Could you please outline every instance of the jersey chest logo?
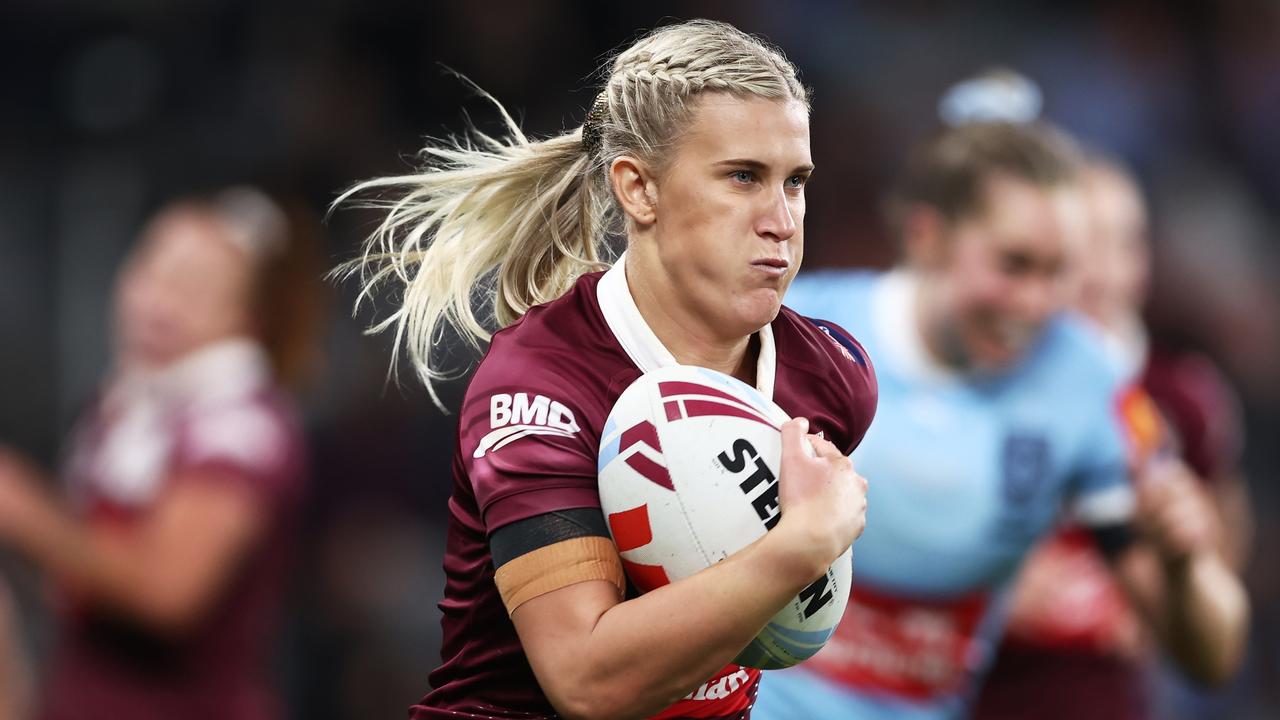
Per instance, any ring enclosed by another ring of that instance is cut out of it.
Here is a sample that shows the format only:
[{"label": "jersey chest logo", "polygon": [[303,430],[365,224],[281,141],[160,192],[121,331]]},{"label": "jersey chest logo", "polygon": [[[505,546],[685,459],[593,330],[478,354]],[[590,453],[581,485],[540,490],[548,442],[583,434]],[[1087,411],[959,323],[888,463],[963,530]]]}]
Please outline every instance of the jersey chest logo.
[{"label": "jersey chest logo", "polygon": [[1006,436],[1000,454],[1001,491],[1004,502],[996,533],[1003,540],[1016,543],[1031,542],[1043,532],[1045,519],[1042,515],[1048,504],[1043,500],[1052,475],[1050,443],[1046,437],[1038,433],[1016,432]]},{"label": "jersey chest logo", "polygon": [[1035,497],[1049,475],[1050,465],[1049,445],[1047,439],[1038,434],[1014,433],[1007,436],[1003,445],[1001,462],[1003,494],[1008,503],[1019,506],[1024,505]]},{"label": "jersey chest logo", "polygon": [[572,411],[562,404],[543,395],[532,395],[525,393],[498,393],[490,397],[490,431],[482,438],[473,454],[473,458],[479,458],[523,437],[534,435],[550,435],[569,437],[581,430]]}]

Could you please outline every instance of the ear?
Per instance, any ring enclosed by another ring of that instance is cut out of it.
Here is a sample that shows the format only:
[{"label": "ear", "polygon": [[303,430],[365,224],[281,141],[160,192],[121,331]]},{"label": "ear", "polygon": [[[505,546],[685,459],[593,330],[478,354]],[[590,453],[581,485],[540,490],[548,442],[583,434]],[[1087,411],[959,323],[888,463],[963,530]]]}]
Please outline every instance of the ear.
[{"label": "ear", "polygon": [[617,158],[611,163],[609,170],[610,184],[617,199],[624,212],[631,221],[641,226],[651,225],[656,221],[657,205],[656,184],[651,170],[646,163],[636,158],[624,155]]},{"label": "ear", "polygon": [[906,210],[901,227],[904,250],[909,264],[920,269],[935,269],[945,264],[949,249],[948,236],[949,223],[935,207],[917,203]]}]

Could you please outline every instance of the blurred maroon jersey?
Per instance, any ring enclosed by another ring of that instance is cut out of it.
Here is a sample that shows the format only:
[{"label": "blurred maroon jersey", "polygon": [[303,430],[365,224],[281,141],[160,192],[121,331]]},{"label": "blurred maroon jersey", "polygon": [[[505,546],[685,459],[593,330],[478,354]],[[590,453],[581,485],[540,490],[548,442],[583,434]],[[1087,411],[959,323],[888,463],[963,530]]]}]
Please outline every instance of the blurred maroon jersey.
[{"label": "blurred maroon jersey", "polygon": [[[1035,551],[1024,572],[1054,576],[1052,599],[1026,608],[1015,602],[1009,627],[995,664],[982,689],[973,717],[979,720],[999,720],[1032,716],[1045,719],[1087,717],[1099,720],[1140,720],[1151,716],[1140,624],[1088,534],[1068,527]],[[1215,366],[1201,355],[1154,347],[1140,376],[1141,387],[1155,404],[1162,419],[1161,443],[1173,449],[1207,483],[1217,482],[1237,464],[1243,437],[1236,397]]]},{"label": "blurred maroon jersey", "polygon": [[141,522],[161,494],[178,478],[199,478],[196,482],[243,482],[267,511],[270,525],[199,625],[181,639],[163,636],[68,591],[42,713],[44,720],[78,720],[83,718],[267,720],[284,716],[266,678],[289,555],[294,521],[303,486],[304,448],[299,422],[291,402],[273,388],[267,358],[258,345],[245,341],[230,341],[203,349],[156,376],[118,383],[82,417],[73,440],[67,478],[73,498],[88,523],[103,528],[127,528]]},{"label": "blurred maroon jersey", "polygon": [[[556,511],[598,507],[597,458],[604,423],[619,394],[644,372],[676,363],[644,321],[633,302],[621,260],[612,271],[582,276],[565,296],[531,310],[518,323],[496,334],[468,389],[460,415],[445,571],[443,665],[429,676],[434,690],[410,711],[414,718],[551,718],[558,717],[537,683],[496,587],[488,539],[494,531],[516,521]],[[803,318],[786,308],[759,334],[758,389],[792,415],[810,418],[810,432],[820,432],[847,453],[860,442],[874,414],[877,392],[873,370],[862,348],[839,327]],[[748,718],[760,671],[731,664],[658,718]]]}]

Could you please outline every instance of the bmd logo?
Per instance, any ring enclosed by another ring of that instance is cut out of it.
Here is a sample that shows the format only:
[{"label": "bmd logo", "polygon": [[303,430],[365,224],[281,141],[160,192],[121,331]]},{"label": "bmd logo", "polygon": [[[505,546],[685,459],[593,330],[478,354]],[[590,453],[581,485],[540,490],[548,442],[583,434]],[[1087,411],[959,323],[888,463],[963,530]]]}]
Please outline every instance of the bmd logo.
[{"label": "bmd logo", "polygon": [[490,451],[495,451],[516,440],[531,435],[554,435],[568,438],[580,430],[573,413],[566,406],[543,395],[534,395],[531,399],[529,393],[516,393],[512,394],[498,393],[490,397],[490,421],[491,431],[482,438],[473,454],[478,459]]}]

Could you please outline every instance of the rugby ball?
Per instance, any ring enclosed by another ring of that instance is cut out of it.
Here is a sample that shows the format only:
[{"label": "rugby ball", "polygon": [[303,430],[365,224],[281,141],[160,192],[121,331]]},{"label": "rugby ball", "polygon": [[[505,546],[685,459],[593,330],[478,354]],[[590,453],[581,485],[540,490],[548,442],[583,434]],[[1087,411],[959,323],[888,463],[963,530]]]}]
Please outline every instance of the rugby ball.
[{"label": "rugby ball", "polygon": [[[779,522],[778,483],[781,455],[781,425],[790,417],[754,388],[730,376],[703,368],[675,365],[644,374],[620,395],[605,424],[598,461],[599,493],[609,528],[631,583],[642,593],[691,575],[722,560],[758,539]],[[851,583],[851,550],[846,550],[827,571],[780,610],[734,662],[750,667],[771,670],[795,665],[816,653],[829,640],[845,610]]]}]

